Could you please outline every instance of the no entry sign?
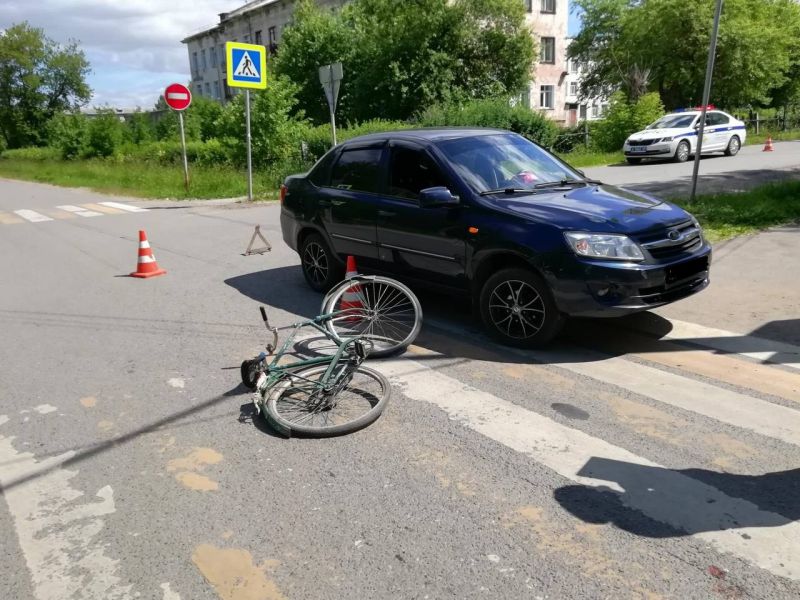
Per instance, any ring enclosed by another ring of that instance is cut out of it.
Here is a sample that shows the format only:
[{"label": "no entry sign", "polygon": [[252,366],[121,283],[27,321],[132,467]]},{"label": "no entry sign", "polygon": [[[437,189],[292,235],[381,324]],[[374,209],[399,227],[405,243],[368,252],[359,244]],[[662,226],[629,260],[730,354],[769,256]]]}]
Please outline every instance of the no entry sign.
[{"label": "no entry sign", "polygon": [[167,87],[164,93],[165,100],[168,106],[174,110],[179,111],[185,110],[191,103],[191,93],[188,87],[178,83],[174,83]]}]

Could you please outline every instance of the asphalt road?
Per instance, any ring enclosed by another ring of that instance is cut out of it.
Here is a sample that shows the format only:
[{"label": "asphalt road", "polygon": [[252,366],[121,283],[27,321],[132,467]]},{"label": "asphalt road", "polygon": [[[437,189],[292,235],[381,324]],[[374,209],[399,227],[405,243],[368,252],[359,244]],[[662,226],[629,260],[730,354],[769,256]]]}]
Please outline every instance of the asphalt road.
[{"label": "asphalt road", "polygon": [[[548,351],[517,352],[489,343],[471,322],[468,309],[446,298],[422,294],[427,319],[418,342],[403,357],[371,363],[393,380],[393,400],[378,422],[355,434],[322,441],[279,438],[253,416],[249,396],[239,383],[238,364],[265,343],[257,307],[263,303],[277,325],[316,314],[321,298],[305,286],[294,255],[281,242],[275,205],[149,203],[0,180],[0,398],[0,538],[0,598],[46,600],[151,598],[161,600],[320,598],[677,598],[797,598],[800,594],[800,296],[797,228],[784,228],[717,247],[710,289],[682,303],[620,322],[576,321]],[[165,277],[134,280],[138,229],[145,229]],[[269,255],[242,257],[257,223],[274,247]],[[28,209],[49,219],[32,222],[13,211]]]},{"label": "asphalt road", "polygon": [[[800,141],[774,142],[774,152],[764,152],[761,145],[744,146],[736,157],[729,157],[719,154],[703,156],[700,163],[698,182],[698,194],[744,190],[780,179],[800,179]],[[610,166],[583,169],[589,176],[609,184],[623,186],[669,198],[689,196],[694,162],[691,160],[685,163],[674,163],[667,161],[646,161],[638,165],[621,164]]]}]

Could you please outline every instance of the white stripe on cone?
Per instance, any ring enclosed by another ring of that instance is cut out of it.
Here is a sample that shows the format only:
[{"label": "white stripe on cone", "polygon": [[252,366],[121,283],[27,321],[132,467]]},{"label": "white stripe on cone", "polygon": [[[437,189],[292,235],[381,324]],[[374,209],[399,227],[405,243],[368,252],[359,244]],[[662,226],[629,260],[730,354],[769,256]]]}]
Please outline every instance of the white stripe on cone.
[{"label": "white stripe on cone", "polygon": [[148,249],[150,248],[149,241],[145,240],[141,242],[140,243],[139,248],[142,249]]},{"label": "white stripe on cone", "polygon": [[156,262],[154,257],[155,256],[152,255],[148,256],[140,256],[138,262],[139,264],[152,263]]}]

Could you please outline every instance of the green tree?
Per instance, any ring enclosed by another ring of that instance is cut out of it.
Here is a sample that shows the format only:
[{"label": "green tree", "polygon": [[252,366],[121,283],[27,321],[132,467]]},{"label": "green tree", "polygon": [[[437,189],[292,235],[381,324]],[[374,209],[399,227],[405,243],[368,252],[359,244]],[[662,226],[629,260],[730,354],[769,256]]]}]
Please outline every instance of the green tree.
[{"label": "green tree", "polygon": [[97,115],[88,119],[85,137],[85,143],[82,153],[83,157],[92,158],[96,157],[101,158],[112,156],[124,138],[125,126],[112,109],[101,109]]},{"label": "green tree", "polygon": [[274,63],[276,71],[289,77],[300,86],[300,105],[317,122],[324,122],[329,117],[316,68],[336,60],[343,63],[345,76],[341,92],[339,117],[343,120],[360,121],[376,118],[406,119],[436,103],[519,93],[529,82],[535,47],[531,34],[524,23],[524,6],[519,0],[356,0],[338,13],[325,12],[307,0],[300,5],[293,25],[286,32]]},{"label": "green tree", "polygon": [[[576,0],[576,5],[584,12],[582,29],[570,46],[570,56],[589,66],[581,90],[586,96],[607,93],[609,89],[622,88],[630,100],[636,100],[643,91],[658,91],[669,108],[694,104],[701,102],[714,6],[709,0]],[[723,7],[712,88],[712,103],[724,106],[739,106],[770,103],[772,93],[786,84],[792,65],[797,61],[797,43],[800,24],[800,6],[792,0],[726,0]]]},{"label": "green tree", "polygon": [[43,31],[23,22],[0,32],[0,132],[8,148],[45,144],[46,123],[57,113],[77,109],[89,100],[92,92],[85,81],[89,71],[89,64],[75,41],[62,46],[46,37]]},{"label": "green tree", "polygon": [[620,150],[626,138],[632,133],[643,129],[663,115],[665,111],[658,93],[653,92],[644,95],[635,102],[630,102],[623,92],[615,92],[610,99],[610,106],[606,118],[600,121],[594,127],[593,144],[602,151],[611,152]]}]

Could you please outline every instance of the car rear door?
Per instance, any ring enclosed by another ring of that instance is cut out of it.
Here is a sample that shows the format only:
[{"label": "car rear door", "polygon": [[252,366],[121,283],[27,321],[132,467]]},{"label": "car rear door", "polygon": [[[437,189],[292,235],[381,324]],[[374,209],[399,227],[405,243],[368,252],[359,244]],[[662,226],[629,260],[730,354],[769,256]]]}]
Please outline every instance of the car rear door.
[{"label": "car rear door", "polygon": [[709,112],[707,116],[706,131],[709,132],[709,144],[704,147],[709,150],[724,150],[728,144],[729,134],[728,128],[729,124],[729,120],[727,116],[718,112]]},{"label": "car rear door", "polygon": [[321,220],[330,238],[335,252],[341,255],[349,255],[376,260],[378,255],[376,225],[379,195],[378,191],[385,141],[365,145],[347,146],[340,153],[332,167],[329,185],[320,188],[318,198]]},{"label": "car rear door", "polygon": [[443,186],[457,194],[457,189],[434,158],[419,145],[403,141],[392,141],[389,145],[385,185],[378,210],[378,226],[377,230],[379,257],[383,266],[400,274],[451,286],[464,285],[467,227],[463,216],[469,209],[463,205],[421,208],[418,201],[420,189]]}]

